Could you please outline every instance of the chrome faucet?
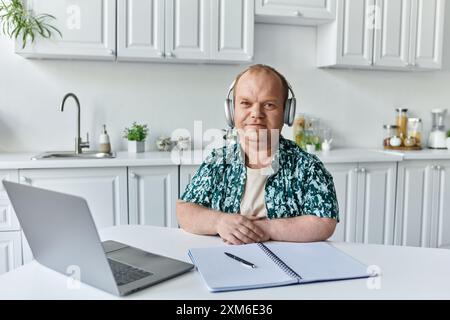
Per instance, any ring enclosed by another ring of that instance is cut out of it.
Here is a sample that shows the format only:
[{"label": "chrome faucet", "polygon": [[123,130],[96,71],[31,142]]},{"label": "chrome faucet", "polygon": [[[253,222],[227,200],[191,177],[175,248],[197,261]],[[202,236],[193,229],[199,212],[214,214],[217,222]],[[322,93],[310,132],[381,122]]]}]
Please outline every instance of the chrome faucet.
[{"label": "chrome faucet", "polygon": [[77,107],[77,130],[75,140],[75,153],[77,154],[81,154],[83,148],[89,148],[89,135],[87,132],[87,137],[86,142],[83,142],[81,137],[80,134],[80,104],[78,99],[76,95],[72,93],[69,93],[64,96],[60,109],[61,112],[65,111],[64,110],[64,106],[67,99],[67,98],[71,97],[75,100]]}]

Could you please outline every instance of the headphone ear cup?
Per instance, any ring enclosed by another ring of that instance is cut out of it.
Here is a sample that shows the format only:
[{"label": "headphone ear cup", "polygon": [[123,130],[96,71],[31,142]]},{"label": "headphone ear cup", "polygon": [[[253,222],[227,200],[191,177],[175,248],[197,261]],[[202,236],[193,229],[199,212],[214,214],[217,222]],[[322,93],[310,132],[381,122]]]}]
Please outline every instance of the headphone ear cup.
[{"label": "headphone ear cup", "polygon": [[288,126],[292,126],[293,123],[295,118],[296,110],[296,98],[294,97],[289,100],[291,100],[290,105],[290,110],[288,122]]},{"label": "headphone ear cup", "polygon": [[233,128],[234,126],[234,107],[232,99],[229,99],[227,98],[224,103],[224,105],[226,121],[229,127]]},{"label": "headphone ear cup", "polygon": [[294,98],[288,98],[285,105],[284,116],[284,123],[288,125],[288,126],[292,126],[292,125],[294,121],[296,109],[296,99]]},{"label": "headphone ear cup", "polygon": [[291,98],[290,98],[286,100],[284,110],[284,123],[289,125],[289,118],[291,107]]}]

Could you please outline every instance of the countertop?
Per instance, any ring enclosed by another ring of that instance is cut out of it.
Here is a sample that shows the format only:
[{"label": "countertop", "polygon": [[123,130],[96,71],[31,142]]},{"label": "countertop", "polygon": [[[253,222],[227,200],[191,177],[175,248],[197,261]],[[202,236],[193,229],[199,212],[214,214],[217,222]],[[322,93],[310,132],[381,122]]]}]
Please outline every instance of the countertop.
[{"label": "countertop", "polygon": [[[450,278],[448,274],[450,263],[450,250],[442,249],[365,244],[329,242],[334,246],[365,264],[374,268],[382,274],[378,278],[334,281],[308,284],[215,293],[209,292],[198,272],[192,271],[125,297],[122,299],[219,299],[223,300],[236,299],[270,300],[275,299],[407,299],[450,299]],[[75,290],[67,285],[68,281],[66,277],[33,261],[25,265],[0,276],[0,299],[121,299],[88,285],[82,284]],[[129,226],[118,226],[100,230],[100,236],[102,240],[112,239],[151,252],[190,262],[187,252],[189,248],[215,246],[226,246],[219,237],[189,234],[181,229],[131,225]]]},{"label": "countertop", "polygon": [[[117,152],[116,158],[106,159],[53,159],[31,160],[31,158],[40,152],[12,153],[0,153],[0,169],[64,168],[97,167],[145,166],[172,165],[199,165],[210,152],[207,150],[194,150],[190,152],[186,151],[181,153],[177,152],[161,152],[155,151],[140,153],[129,153],[125,151]],[[329,163],[376,162],[396,162],[406,160],[450,160],[450,150],[436,150],[426,149],[419,151],[387,151],[382,149],[344,148],[338,148],[327,152],[317,152],[315,153],[323,163]]]},{"label": "countertop", "polygon": [[0,153],[0,169],[16,169],[39,168],[63,168],[86,167],[109,167],[132,166],[174,165],[180,165],[180,158],[178,157],[178,153],[164,152],[156,152],[158,151],[139,153],[129,153],[124,151],[122,152],[117,152],[115,158],[105,159],[53,159],[31,160],[32,157],[40,152],[26,153]]},{"label": "countertop", "polygon": [[388,151],[380,150],[380,151],[388,154],[399,155],[405,160],[446,160],[450,159],[450,150],[446,149],[422,149],[424,150],[412,151]]}]

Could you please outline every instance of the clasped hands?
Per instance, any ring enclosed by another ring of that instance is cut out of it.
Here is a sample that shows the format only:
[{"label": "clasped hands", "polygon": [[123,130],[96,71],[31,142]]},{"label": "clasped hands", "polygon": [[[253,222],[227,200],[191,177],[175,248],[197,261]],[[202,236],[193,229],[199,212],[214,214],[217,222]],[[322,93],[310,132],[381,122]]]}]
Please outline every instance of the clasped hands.
[{"label": "clasped hands", "polygon": [[270,237],[266,227],[267,223],[267,219],[248,217],[238,214],[223,214],[219,219],[217,223],[217,232],[224,242],[228,244],[246,244],[269,241]]}]

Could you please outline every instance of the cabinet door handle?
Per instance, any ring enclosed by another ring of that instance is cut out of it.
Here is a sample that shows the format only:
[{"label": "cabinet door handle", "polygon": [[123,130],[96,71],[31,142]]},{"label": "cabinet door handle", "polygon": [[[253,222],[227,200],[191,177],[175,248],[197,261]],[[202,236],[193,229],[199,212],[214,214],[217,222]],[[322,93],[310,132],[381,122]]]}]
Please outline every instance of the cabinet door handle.
[{"label": "cabinet door handle", "polygon": [[360,171],[361,173],[365,173],[366,171],[366,169],[365,168],[361,168]]},{"label": "cabinet door handle", "polygon": [[130,173],[130,177],[134,179],[137,177],[136,173],[132,171]]},{"label": "cabinet door handle", "polygon": [[175,56],[174,55],[173,52],[168,52],[166,55],[166,56],[171,58]]},{"label": "cabinet door handle", "polygon": [[114,50],[110,49],[109,51],[108,49],[108,53],[111,55],[114,55]]},{"label": "cabinet door handle", "polygon": [[359,172],[359,169],[358,168],[354,168],[354,172],[357,172],[355,173]]},{"label": "cabinet door handle", "polygon": [[437,165],[436,168],[436,170],[440,171],[442,169],[440,165]]},{"label": "cabinet door handle", "polygon": [[156,54],[160,57],[164,57],[164,52],[160,51]]},{"label": "cabinet door handle", "polygon": [[298,11],[294,11],[294,15],[300,17],[304,16],[303,15],[300,11],[296,10]]}]

